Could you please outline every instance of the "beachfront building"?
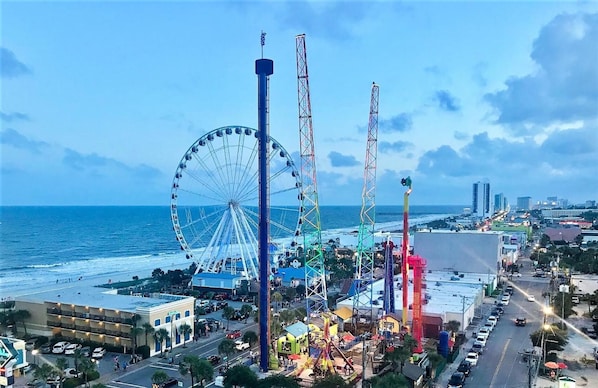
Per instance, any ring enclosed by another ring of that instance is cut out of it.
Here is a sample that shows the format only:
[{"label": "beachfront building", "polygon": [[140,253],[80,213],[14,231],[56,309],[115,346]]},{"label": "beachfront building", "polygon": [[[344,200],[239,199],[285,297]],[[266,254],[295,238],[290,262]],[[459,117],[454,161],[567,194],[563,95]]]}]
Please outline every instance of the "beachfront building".
[{"label": "beachfront building", "polygon": [[[431,338],[438,338],[439,331],[444,329],[444,325],[450,321],[458,321],[461,328],[468,326],[474,318],[476,309],[482,304],[486,288],[493,291],[496,286],[497,280],[496,275],[485,273],[459,273],[443,271],[427,271],[425,275],[426,286],[425,291],[425,300],[423,304],[423,321],[424,337]],[[382,301],[384,289],[384,279],[377,280],[364,291],[358,295],[353,295],[337,302],[337,311],[353,311],[353,297],[363,298],[359,305],[368,310],[359,311],[360,315],[369,316],[369,307],[373,308],[373,315],[379,323],[382,319],[388,324],[393,323],[393,316],[395,321],[402,316],[402,292],[398,291],[402,286],[402,275],[396,275],[393,280],[397,283],[395,294],[395,311],[394,315],[384,311]],[[412,316],[412,304],[413,292],[409,292],[409,304],[408,321],[411,322]],[[375,297],[371,306],[367,306],[370,286]],[[395,324],[389,331],[394,332],[399,329]]]},{"label": "beachfront building", "polygon": [[502,268],[506,268],[507,259],[503,246],[503,232],[497,231],[488,231],[484,232],[472,230],[451,231],[446,230],[417,231],[414,236],[414,253],[427,259],[427,269],[435,271],[455,271],[467,273],[481,273],[490,276],[496,276]]},{"label": "beachfront building", "polygon": [[474,182],[472,190],[472,216],[482,219],[489,217],[491,214],[491,204],[490,183]]},{"label": "beachfront building", "polygon": [[134,327],[141,328],[148,322],[156,332],[164,328],[168,334],[161,342],[150,335],[147,341],[152,356],[166,349],[180,346],[193,337],[193,333],[185,329],[187,324],[193,331],[194,323],[194,297],[155,293],[147,296],[124,295],[118,294],[117,290],[90,286],[82,286],[43,291],[16,298],[15,308],[29,311],[31,317],[27,321],[27,334],[51,337],[59,336],[67,340],[103,344],[121,348],[125,353],[131,350],[135,342],[138,346],[145,345],[146,336],[143,330],[133,339],[131,333]]}]

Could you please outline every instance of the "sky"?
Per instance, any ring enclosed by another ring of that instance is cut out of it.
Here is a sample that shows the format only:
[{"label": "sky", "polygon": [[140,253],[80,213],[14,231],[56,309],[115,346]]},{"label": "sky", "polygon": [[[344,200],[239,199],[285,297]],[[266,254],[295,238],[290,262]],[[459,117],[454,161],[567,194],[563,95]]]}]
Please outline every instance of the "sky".
[{"label": "sky", "polygon": [[240,125],[257,128],[257,81],[253,62],[261,56],[260,33],[267,32],[263,56],[274,60],[274,73],[270,79],[270,135],[297,157],[300,151],[295,36],[305,33],[313,126],[319,205],[361,205],[372,81],[379,85],[375,204],[402,205],[404,189],[399,180],[409,175],[413,180],[412,205],[471,205],[473,182],[490,182],[492,194],[502,193],[514,205],[517,197],[530,196],[535,201],[555,196],[577,203],[598,199],[598,2],[478,1],[447,2],[221,1],[102,1],[3,1],[0,9],[1,109],[1,205],[168,205],[176,167],[188,148],[201,136],[221,126]]}]

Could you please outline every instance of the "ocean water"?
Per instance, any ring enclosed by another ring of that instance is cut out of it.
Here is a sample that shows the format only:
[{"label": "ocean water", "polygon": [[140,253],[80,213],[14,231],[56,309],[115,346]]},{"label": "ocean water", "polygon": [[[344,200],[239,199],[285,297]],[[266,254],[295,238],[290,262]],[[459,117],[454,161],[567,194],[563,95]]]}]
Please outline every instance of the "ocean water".
[{"label": "ocean water", "polygon": [[[76,281],[81,278],[103,282],[130,279],[133,275],[148,276],[155,267],[165,270],[189,267],[191,263],[180,249],[173,230],[168,206],[150,207],[0,207],[0,298],[17,296],[47,285],[60,284]],[[359,225],[360,206],[321,206],[320,213],[324,240],[340,234],[356,231]],[[410,206],[410,224],[412,225],[461,213],[463,206]],[[399,231],[402,227],[402,206],[377,206],[376,211],[376,229],[383,231]]]}]

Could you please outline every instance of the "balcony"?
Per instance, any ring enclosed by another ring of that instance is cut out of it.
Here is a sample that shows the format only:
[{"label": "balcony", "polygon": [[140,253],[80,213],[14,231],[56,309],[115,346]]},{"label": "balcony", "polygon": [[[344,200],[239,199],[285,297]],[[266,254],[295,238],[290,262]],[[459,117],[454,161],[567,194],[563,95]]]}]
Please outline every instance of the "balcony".
[{"label": "balcony", "polygon": [[52,327],[61,327],[62,325],[62,323],[58,321],[52,321],[48,320],[47,322],[47,326]]}]

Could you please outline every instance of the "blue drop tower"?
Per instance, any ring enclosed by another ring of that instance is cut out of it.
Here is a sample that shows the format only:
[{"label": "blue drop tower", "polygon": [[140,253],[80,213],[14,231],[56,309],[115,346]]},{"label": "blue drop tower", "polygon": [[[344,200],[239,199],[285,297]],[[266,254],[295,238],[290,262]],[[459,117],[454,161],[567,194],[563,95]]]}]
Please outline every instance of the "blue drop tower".
[{"label": "blue drop tower", "polygon": [[[268,179],[269,175],[268,154],[267,148],[269,135],[268,120],[268,88],[269,76],[273,74],[273,60],[261,58],[255,61],[255,72],[258,76],[258,152],[259,174],[259,216],[258,245],[259,267],[259,319],[260,355],[260,369],[264,372],[268,372],[269,362],[269,338],[270,295],[269,274],[270,276],[269,249],[269,184]],[[263,44],[263,34],[262,36],[262,48]]]}]

